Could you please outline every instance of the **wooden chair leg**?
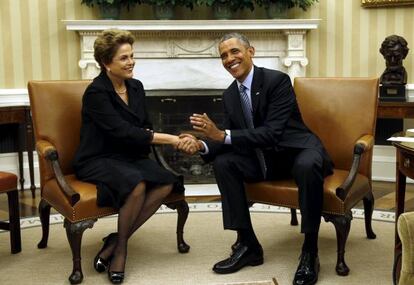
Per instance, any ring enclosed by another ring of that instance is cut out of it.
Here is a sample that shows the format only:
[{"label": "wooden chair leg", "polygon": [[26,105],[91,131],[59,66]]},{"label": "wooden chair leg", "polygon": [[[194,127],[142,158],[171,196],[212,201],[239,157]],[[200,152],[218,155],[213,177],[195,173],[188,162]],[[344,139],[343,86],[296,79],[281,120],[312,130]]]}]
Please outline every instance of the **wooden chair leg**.
[{"label": "wooden chair leg", "polygon": [[185,253],[189,252],[190,248],[190,247],[185,241],[183,236],[184,234],[184,228],[186,221],[188,217],[189,209],[188,204],[184,199],[179,201],[165,204],[169,207],[169,208],[178,210],[177,211],[178,216],[177,223],[177,227],[176,231],[177,237],[177,247],[179,252],[181,253]]},{"label": "wooden chair leg", "polygon": [[372,227],[372,216],[374,208],[374,198],[372,192],[370,191],[363,199],[364,208],[365,222],[365,227],[368,240],[369,239],[375,239],[377,235],[373,232]]},{"label": "wooden chair leg", "polygon": [[21,250],[21,238],[20,221],[19,206],[18,197],[18,193],[17,188],[16,190],[7,192],[8,197],[9,215],[10,238],[11,248],[11,252],[12,254],[19,253]]},{"label": "wooden chair leg", "polygon": [[337,274],[341,276],[345,276],[349,274],[350,269],[346,264],[344,259],[346,242],[349,234],[352,217],[352,213],[350,212],[343,216],[333,215],[327,215],[329,214],[324,215],[326,221],[334,224],[336,232],[337,240],[337,259],[336,270]]},{"label": "wooden chair leg", "polygon": [[65,218],[64,222],[64,226],[66,231],[67,238],[71,248],[73,260],[73,269],[71,275],[69,276],[69,280],[71,284],[80,284],[83,279],[83,275],[81,265],[81,244],[83,233],[87,228],[92,228],[96,220],[87,220],[75,223],[71,223]]},{"label": "wooden chair leg", "polygon": [[42,238],[40,242],[37,244],[38,248],[46,248],[47,246],[48,238],[49,234],[50,212],[51,207],[46,201],[42,199],[39,204],[39,215],[42,227]]},{"label": "wooden chair leg", "polygon": [[298,221],[297,216],[296,209],[292,208],[290,209],[291,213],[291,220],[290,224],[295,226],[298,225]]}]

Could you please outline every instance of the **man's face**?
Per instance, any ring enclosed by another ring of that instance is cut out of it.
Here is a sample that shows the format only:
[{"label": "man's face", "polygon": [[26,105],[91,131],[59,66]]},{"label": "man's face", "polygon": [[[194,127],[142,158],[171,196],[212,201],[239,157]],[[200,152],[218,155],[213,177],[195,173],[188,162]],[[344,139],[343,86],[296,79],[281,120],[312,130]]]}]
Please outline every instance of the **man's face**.
[{"label": "man's face", "polygon": [[232,38],[227,40],[220,43],[219,47],[219,51],[224,68],[236,79],[240,82],[243,82],[249,73],[253,65],[252,57],[254,56],[255,51],[253,47],[248,47],[242,44],[242,42],[236,38]]}]

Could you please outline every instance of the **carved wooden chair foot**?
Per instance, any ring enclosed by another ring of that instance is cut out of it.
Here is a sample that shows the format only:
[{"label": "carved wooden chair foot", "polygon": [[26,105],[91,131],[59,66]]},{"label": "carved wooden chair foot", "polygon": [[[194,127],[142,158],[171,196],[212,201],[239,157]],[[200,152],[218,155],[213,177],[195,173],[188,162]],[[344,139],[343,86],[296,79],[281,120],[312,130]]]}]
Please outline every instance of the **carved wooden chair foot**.
[{"label": "carved wooden chair foot", "polygon": [[291,213],[291,219],[290,223],[293,227],[294,226],[298,225],[297,213],[295,208],[292,208],[290,209]]},{"label": "carved wooden chair foot", "polygon": [[372,225],[372,218],[374,207],[374,198],[372,192],[369,192],[367,196],[363,198],[364,211],[365,221],[365,227],[368,240],[369,239],[375,239],[377,235],[373,232]]},{"label": "carved wooden chair foot", "polygon": [[350,230],[351,223],[352,217],[352,212],[349,211],[346,215],[342,216],[336,215],[323,214],[326,222],[332,222],[335,227],[337,239],[337,259],[336,270],[337,274],[341,276],[345,276],[349,274],[350,269],[345,262],[345,247],[346,243]]},{"label": "carved wooden chair foot", "polygon": [[81,246],[82,238],[84,231],[88,228],[92,228],[97,219],[87,220],[79,222],[73,223],[69,222],[65,217],[64,226],[66,230],[67,237],[72,251],[73,263],[73,269],[71,275],[69,276],[69,280],[71,284],[80,284],[83,279],[83,275],[81,265]]},{"label": "carved wooden chair foot", "polygon": [[176,233],[177,235],[177,248],[180,253],[185,253],[189,252],[190,248],[190,246],[185,242],[184,237],[184,228],[186,221],[188,217],[189,210],[188,203],[184,200],[181,200],[173,202],[169,203],[165,203],[168,208],[177,210],[177,216],[178,214],[177,223]]},{"label": "carved wooden chair foot", "polygon": [[46,248],[47,246],[48,238],[49,234],[50,212],[51,207],[46,201],[42,199],[39,204],[39,215],[41,223],[42,229],[42,238],[40,242],[39,242],[37,246],[39,249],[42,248]]}]

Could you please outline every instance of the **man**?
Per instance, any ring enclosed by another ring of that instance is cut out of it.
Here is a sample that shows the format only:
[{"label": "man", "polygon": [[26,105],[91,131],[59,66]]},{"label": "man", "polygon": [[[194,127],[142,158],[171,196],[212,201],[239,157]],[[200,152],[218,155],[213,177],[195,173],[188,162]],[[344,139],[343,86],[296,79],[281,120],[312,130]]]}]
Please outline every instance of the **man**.
[{"label": "man", "polygon": [[194,129],[201,132],[209,139],[205,142],[199,142],[199,148],[204,161],[213,161],[215,175],[222,198],[223,218],[224,228],[237,231],[240,238],[239,243],[234,245],[232,255],[214,265],[213,270],[217,273],[225,274],[235,272],[247,265],[255,266],[263,263],[263,250],[254,232],[251,222],[248,204],[244,187],[244,181],[248,182],[279,179],[292,175],[299,188],[299,201],[302,217],[301,230],[305,235],[300,262],[294,277],[293,284],[315,284],[318,277],[319,265],[317,243],[323,200],[323,181],[325,176],[332,173],[332,163],[320,141],[304,124],[299,110],[289,76],[281,72],[254,66],[252,61],[255,51],[245,36],[237,33],[225,34],[219,43],[219,50],[223,66],[236,79],[223,93],[225,116],[224,130],[220,130],[206,114],[194,114],[189,118]]}]

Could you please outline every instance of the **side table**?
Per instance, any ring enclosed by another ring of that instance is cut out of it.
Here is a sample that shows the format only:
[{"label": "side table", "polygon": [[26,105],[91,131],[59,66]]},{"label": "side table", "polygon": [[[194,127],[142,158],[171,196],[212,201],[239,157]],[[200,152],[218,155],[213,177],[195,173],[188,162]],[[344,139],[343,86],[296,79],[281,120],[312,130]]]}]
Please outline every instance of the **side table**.
[{"label": "side table", "polygon": [[[397,221],[399,217],[404,211],[405,203],[406,181],[407,177],[414,179],[414,142],[396,142],[396,141],[392,143],[396,150],[396,187],[395,230],[394,260],[394,264],[393,277],[394,284],[396,284],[399,278],[399,274],[401,269],[401,261],[402,245],[397,230]],[[399,133],[392,135],[394,136],[405,136],[404,131]]]},{"label": "side table", "polygon": [[[0,107],[0,124],[18,124],[19,128],[16,140],[17,144],[19,165],[19,171],[21,190],[25,189],[24,188],[23,158],[24,145],[26,147],[28,154],[29,165],[30,179],[30,188],[33,199],[35,196],[34,174],[33,157],[33,134],[31,117],[30,112],[30,106],[8,106],[6,107]],[[23,140],[24,134],[26,132],[26,141]]]}]

